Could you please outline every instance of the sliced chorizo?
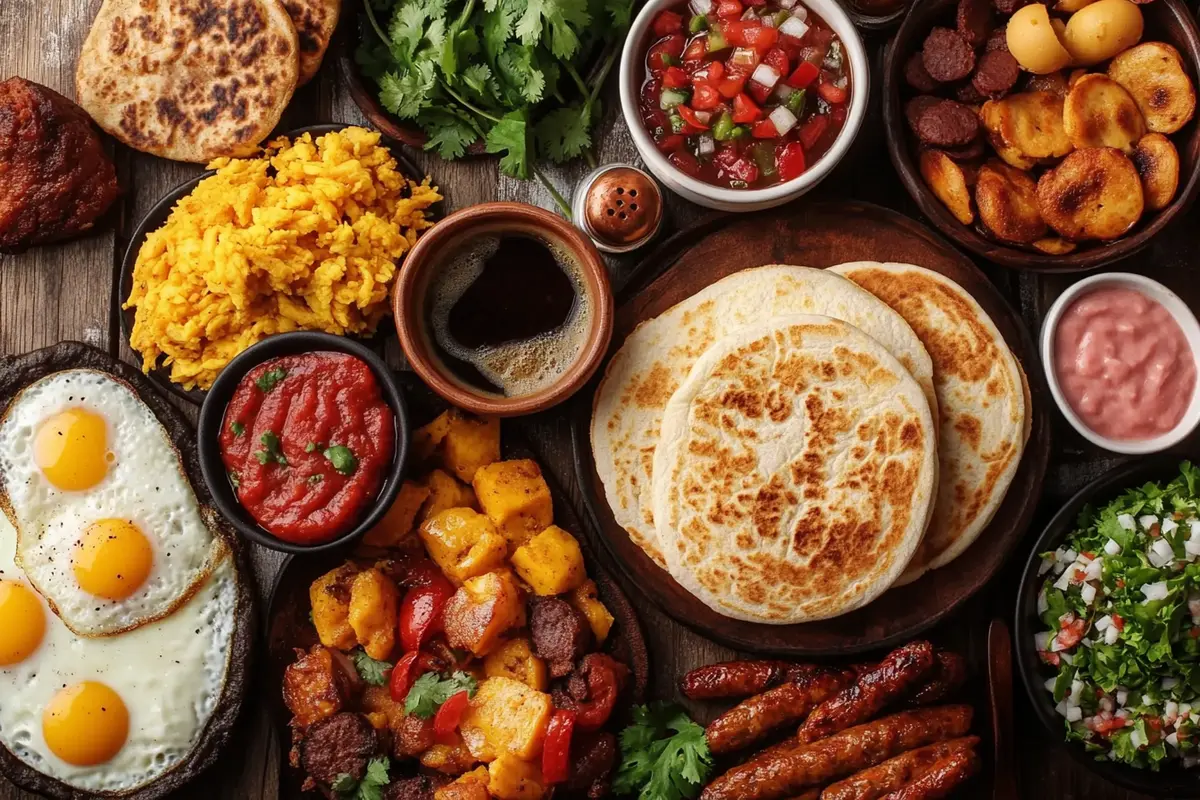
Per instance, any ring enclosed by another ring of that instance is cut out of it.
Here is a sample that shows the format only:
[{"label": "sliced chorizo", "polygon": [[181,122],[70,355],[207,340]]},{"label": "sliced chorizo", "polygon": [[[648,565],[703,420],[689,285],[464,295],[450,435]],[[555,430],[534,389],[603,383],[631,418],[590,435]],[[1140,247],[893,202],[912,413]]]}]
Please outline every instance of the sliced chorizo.
[{"label": "sliced chorizo", "polygon": [[980,94],[995,99],[1000,98],[1011,90],[1020,76],[1019,66],[1015,58],[1006,50],[996,50],[983,53],[970,83]]},{"label": "sliced chorizo", "polygon": [[906,82],[919,92],[928,93],[937,90],[940,85],[926,70],[923,61],[922,54],[918,52],[913,54],[906,63],[904,71]]},{"label": "sliced chorizo", "polygon": [[985,44],[993,28],[993,11],[990,0],[959,0],[956,15],[956,27],[959,34],[973,47],[978,47]]},{"label": "sliced chorizo", "polygon": [[935,27],[926,38],[922,50],[922,58],[925,69],[933,79],[943,83],[953,82],[969,77],[975,66],[975,56],[973,48],[959,32],[945,27]]},{"label": "sliced chorizo", "polygon": [[979,117],[968,105],[950,100],[939,100],[935,103],[927,104],[914,110],[912,119],[914,132],[920,140],[926,144],[937,147],[962,147],[976,139],[979,132]]}]

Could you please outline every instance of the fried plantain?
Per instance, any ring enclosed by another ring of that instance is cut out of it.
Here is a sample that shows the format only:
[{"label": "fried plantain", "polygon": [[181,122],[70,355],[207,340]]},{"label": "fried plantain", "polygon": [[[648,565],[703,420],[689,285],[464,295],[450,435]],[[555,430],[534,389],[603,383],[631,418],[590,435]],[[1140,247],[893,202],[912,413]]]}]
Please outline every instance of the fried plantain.
[{"label": "fried plantain", "polygon": [[1132,152],[1134,144],[1146,133],[1146,127],[1141,112],[1131,96],[1119,83],[1100,73],[1083,75],[1071,86],[1063,105],[1063,122],[1067,134],[1076,149],[1094,147],[1114,147],[1128,154]]},{"label": "fried plantain", "polygon": [[1031,244],[1034,248],[1044,253],[1051,255],[1065,255],[1074,251],[1078,247],[1075,243],[1056,237],[1047,237],[1035,241]]},{"label": "fried plantain", "polygon": [[1024,91],[1031,92],[1047,92],[1064,98],[1069,88],[1068,79],[1062,70],[1042,75],[1030,75],[1024,87]]},{"label": "fried plantain", "polygon": [[1028,174],[1007,164],[992,160],[980,168],[975,187],[975,199],[981,223],[998,239],[1008,242],[1028,244],[1044,236],[1048,228],[1039,211],[1036,193],[1036,184]]},{"label": "fried plantain", "polygon": [[1149,133],[1137,143],[1131,159],[1140,177],[1143,189],[1145,206],[1147,210],[1155,211],[1163,209],[1172,201],[1178,188],[1180,168],[1180,160],[1177,150],[1171,141],[1161,133]]},{"label": "fried plantain", "polygon": [[986,107],[981,114],[985,127],[995,132],[1007,146],[1016,150],[1026,159],[1034,161],[1052,160],[1063,157],[1072,150],[1072,144],[1065,131],[1063,121],[1063,98],[1051,92],[1033,91],[1013,94],[995,103],[990,110]]},{"label": "fried plantain", "polygon": [[1108,68],[1108,76],[1127,90],[1140,110],[1149,131],[1167,134],[1180,130],[1193,116],[1196,105],[1195,88],[1187,73],[1181,56],[1173,46],[1160,42],[1144,42],[1114,57]]},{"label": "fried plantain", "polygon": [[962,224],[968,225],[974,222],[975,217],[966,175],[960,165],[940,150],[923,149],[919,157],[919,163],[921,175],[933,193]]},{"label": "fried plantain", "polygon": [[1056,167],[1043,174],[1037,185],[1037,201],[1042,217],[1061,236],[1072,241],[1116,239],[1125,234],[1141,217],[1144,207],[1143,189],[1137,171],[1129,158],[1115,147],[1080,148],[1069,155]]}]

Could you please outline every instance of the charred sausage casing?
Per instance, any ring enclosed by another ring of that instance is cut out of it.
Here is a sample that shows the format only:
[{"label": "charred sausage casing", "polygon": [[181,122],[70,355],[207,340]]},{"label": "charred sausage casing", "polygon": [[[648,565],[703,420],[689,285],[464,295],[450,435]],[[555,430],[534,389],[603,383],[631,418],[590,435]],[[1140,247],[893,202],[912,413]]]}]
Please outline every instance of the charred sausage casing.
[{"label": "charred sausage casing", "polygon": [[935,655],[936,663],[931,677],[927,683],[916,690],[911,699],[911,704],[919,706],[930,705],[942,702],[960,688],[966,681],[966,662],[962,656],[951,651],[938,650]]},{"label": "charred sausage casing", "polygon": [[948,796],[977,772],[980,765],[979,755],[973,750],[957,752],[943,759],[902,788],[884,796],[883,800],[937,800]]},{"label": "charred sausage casing", "polygon": [[827,787],[822,794],[822,800],[875,800],[904,787],[914,779],[949,756],[974,750],[980,741],[978,737],[967,737],[941,742],[904,753]]},{"label": "charred sausage casing", "polygon": [[795,665],[784,661],[768,660],[737,660],[709,665],[692,670],[681,679],[679,685],[681,692],[691,700],[702,700],[749,697],[759,694],[788,680],[818,670],[810,665]]},{"label": "charred sausage casing", "polygon": [[727,753],[742,749],[758,741],[777,728],[801,721],[816,707],[839,692],[850,683],[852,674],[834,670],[823,670],[813,672],[745,700],[710,723],[705,732],[711,751],[715,754]]}]

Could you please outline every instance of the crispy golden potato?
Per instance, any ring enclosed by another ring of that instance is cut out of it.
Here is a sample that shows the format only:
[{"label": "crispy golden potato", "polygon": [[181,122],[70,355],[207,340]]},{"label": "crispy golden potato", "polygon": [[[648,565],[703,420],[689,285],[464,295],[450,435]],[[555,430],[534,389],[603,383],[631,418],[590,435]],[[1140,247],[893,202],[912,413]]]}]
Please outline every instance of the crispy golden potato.
[{"label": "crispy golden potato", "polygon": [[472,755],[484,762],[490,762],[506,754],[525,760],[540,756],[549,719],[553,711],[553,703],[550,695],[533,689],[519,681],[504,677],[492,677],[483,681],[472,699],[460,725],[461,735]]},{"label": "crispy golden potato", "polygon": [[1143,33],[1144,23],[1141,11],[1136,4],[1127,0],[1097,0],[1073,14],[1067,22],[1062,41],[1074,64],[1084,66],[1094,65],[1111,58],[1139,42]]},{"label": "crispy golden potato", "polygon": [[925,149],[919,155],[919,166],[922,177],[933,193],[962,224],[968,225],[974,222],[974,212],[970,193],[963,170],[958,164],[941,150]]},{"label": "crispy golden potato", "polygon": [[358,569],[352,563],[345,563],[323,575],[311,584],[309,591],[313,624],[322,645],[340,650],[348,650],[354,647],[356,640],[355,633],[349,622],[349,614],[351,598],[351,586]]},{"label": "crispy golden potato", "polygon": [[1039,91],[1029,91],[1010,95],[997,103],[993,108],[985,112],[985,125],[989,123],[1006,144],[1020,152],[1027,159],[1037,161],[1060,158],[1070,152],[1072,144],[1065,131],[1063,121],[1063,98],[1051,92]]},{"label": "crispy golden potato", "polygon": [[454,415],[448,410],[441,414],[431,422],[413,431],[412,444],[414,464],[421,464],[431,458],[440,447],[446,436],[449,432]]},{"label": "crispy golden potato", "polygon": [[1023,91],[1032,92],[1047,92],[1064,98],[1069,88],[1068,79],[1062,70],[1042,75],[1032,75],[1026,83]]},{"label": "crispy golden potato", "polygon": [[594,581],[589,579],[571,592],[569,596],[569,602],[587,618],[597,642],[602,644],[609,634],[615,618],[599,598],[597,587]]},{"label": "crispy golden potato", "polygon": [[514,551],[511,557],[511,563],[519,577],[539,596],[553,596],[567,592],[581,585],[587,578],[586,569],[579,543],[571,534],[555,525],[551,525]]},{"label": "crispy golden potato", "polygon": [[1061,236],[1072,241],[1116,239],[1125,234],[1141,217],[1144,206],[1142,185],[1136,169],[1128,157],[1115,148],[1083,148],[1072,153],[1055,168],[1046,172],[1039,180],[1037,190],[1038,206],[1044,219]]},{"label": "crispy golden potato", "polygon": [[487,767],[481,766],[472,771],[462,775],[451,783],[436,790],[434,794],[434,800],[492,800],[487,788],[489,777]]},{"label": "crispy golden potato", "polygon": [[410,481],[404,481],[396,499],[383,518],[367,532],[363,539],[364,544],[377,547],[395,547],[413,531],[417,514],[430,495],[429,487]]},{"label": "crispy golden potato", "polygon": [[536,764],[508,755],[502,755],[488,765],[489,777],[488,790],[492,796],[501,800],[540,800],[547,795],[540,767]]},{"label": "crispy golden potato", "polygon": [[1090,74],[1088,70],[1083,68],[1079,68],[1071,71],[1068,77],[1068,89],[1073,86],[1083,77],[1088,74]]},{"label": "crispy golden potato", "polygon": [[1012,167],[1025,171],[1031,170],[1037,166],[1039,162],[1026,156],[1015,148],[1008,146],[998,134],[988,131],[987,135],[988,141],[999,158]]},{"label": "crispy golden potato", "polygon": [[508,552],[507,542],[487,517],[470,508],[452,508],[441,512],[422,523],[419,534],[429,556],[455,585],[503,566]]},{"label": "crispy golden potato", "polygon": [[1196,94],[1194,86],[1186,71],[1182,57],[1173,46],[1161,42],[1145,42],[1117,55],[1109,65],[1108,76],[1125,88],[1138,106],[1150,131],[1167,134],[1180,130],[1194,115],[1196,104]]},{"label": "crispy golden potato", "polygon": [[400,597],[397,585],[376,567],[359,572],[354,578],[351,587],[348,621],[354,632],[358,643],[372,659],[388,660],[395,645]]},{"label": "crispy golden potato", "polygon": [[1132,152],[1134,144],[1146,133],[1144,121],[1135,101],[1120,84],[1100,73],[1084,75],[1071,88],[1063,104],[1063,122],[1066,133],[1075,148],[1114,147],[1128,154]]},{"label": "crispy golden potato", "polygon": [[456,731],[437,743],[421,754],[420,759],[422,766],[449,775],[461,775],[471,770],[478,762],[466,747],[460,735]]},{"label": "crispy golden potato", "polygon": [[426,477],[424,482],[429,492],[428,498],[422,507],[417,518],[418,525],[445,510],[452,508],[472,508],[478,510],[478,501],[472,488],[462,483],[447,472],[440,469],[434,469]]},{"label": "crispy golden potato", "polygon": [[1156,211],[1165,208],[1173,199],[1178,188],[1180,168],[1180,161],[1178,153],[1172,142],[1161,133],[1151,133],[1140,139],[1131,158],[1141,179],[1146,210]]},{"label": "crispy golden potato", "polygon": [[505,677],[520,681],[535,690],[545,691],[548,685],[547,674],[545,663],[535,655],[529,638],[522,636],[505,642],[485,658],[483,668],[486,677]]},{"label": "crispy golden potato", "polygon": [[1032,246],[1036,249],[1044,253],[1052,255],[1065,255],[1074,251],[1077,246],[1075,243],[1056,237],[1047,237],[1033,242]]},{"label": "crispy golden potato", "polygon": [[507,631],[524,626],[526,620],[525,603],[514,576],[509,570],[498,570],[466,580],[447,603],[444,613],[444,626],[447,640],[452,647],[467,650],[476,656],[486,656],[500,644],[501,638]]},{"label": "crispy golden potato", "polygon": [[553,520],[552,496],[537,462],[529,459],[518,459],[493,463],[480,469],[475,476],[474,487],[482,509],[510,543],[510,550],[514,550],[551,524]]},{"label": "crispy golden potato", "polygon": [[477,470],[500,459],[500,423],[498,418],[471,417],[455,410],[451,412],[450,426],[441,444],[441,456],[444,467],[464,482],[471,483]]},{"label": "crispy golden potato", "polygon": [[1018,9],[1009,20],[1006,27],[1006,42],[1009,50],[1022,68],[1035,74],[1045,74],[1061,70],[1070,63],[1071,58],[1050,18],[1045,5],[1031,4]]},{"label": "crispy golden potato", "polygon": [[285,704],[294,716],[293,726],[301,730],[340,711],[345,699],[351,695],[352,682],[358,680],[352,665],[344,666],[341,662],[346,660],[345,656],[330,648],[317,644],[291,664],[286,667],[282,683],[282,693]]},{"label": "crispy golden potato", "polygon": [[1036,184],[1027,173],[993,159],[980,169],[975,189],[975,199],[979,212],[980,220],[991,233],[1002,241],[1026,244],[1041,238],[1046,233],[1046,225],[1038,211],[1036,193]]}]

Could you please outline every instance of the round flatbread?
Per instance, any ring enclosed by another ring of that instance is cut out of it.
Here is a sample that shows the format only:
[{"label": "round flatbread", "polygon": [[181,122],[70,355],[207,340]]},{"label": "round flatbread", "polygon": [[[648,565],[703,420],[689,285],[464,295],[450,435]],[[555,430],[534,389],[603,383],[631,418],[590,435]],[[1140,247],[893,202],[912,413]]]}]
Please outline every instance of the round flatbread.
[{"label": "round flatbread", "polygon": [[297,85],[299,68],[297,32],[280,0],[229,0],[220,4],[202,0],[105,0],[82,47],[76,74],[77,101],[105,131],[132,148],[169,159],[203,163],[219,156],[249,156],[276,126]]},{"label": "round flatbread", "polygon": [[936,431],[924,392],[900,362],[878,342],[844,321],[813,315],[778,316],[725,337],[703,354],[666,406],[654,467],[654,513],[659,537],[671,573],[682,586],[718,613],[741,620],[772,624],[800,623],[838,616],[866,605],[892,585],[916,550],[928,521],[937,480]]},{"label": "round flatbread", "polygon": [[771,265],[740,271],[713,284],[636,328],[609,362],[594,401],[591,438],[596,468],[615,518],[636,544],[661,566],[666,566],[655,533],[652,491],[653,462],[665,406],[699,357],[722,337],[775,316],[802,313],[826,315],[851,323],[881,343],[914,376],[936,413],[932,363],[919,339],[901,316],[855,284],[831,272],[806,267]]},{"label": "round flatbread", "polygon": [[299,48],[299,86],[308,83],[316,74],[322,62],[338,23],[342,0],[283,0],[283,4],[297,31]]},{"label": "round flatbread", "polygon": [[944,566],[963,553],[991,522],[1015,476],[1030,430],[1029,404],[1022,369],[993,321],[965,289],[945,276],[915,265],[858,261],[831,268],[866,289],[901,314],[917,334],[932,358],[939,410],[939,487],[932,520],[919,550],[897,585],[913,581],[927,570]]}]

